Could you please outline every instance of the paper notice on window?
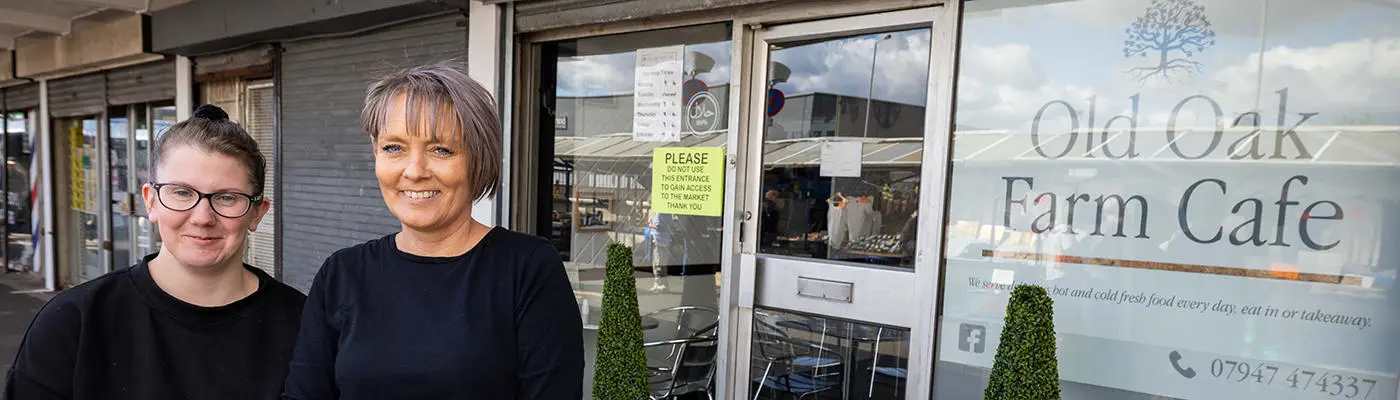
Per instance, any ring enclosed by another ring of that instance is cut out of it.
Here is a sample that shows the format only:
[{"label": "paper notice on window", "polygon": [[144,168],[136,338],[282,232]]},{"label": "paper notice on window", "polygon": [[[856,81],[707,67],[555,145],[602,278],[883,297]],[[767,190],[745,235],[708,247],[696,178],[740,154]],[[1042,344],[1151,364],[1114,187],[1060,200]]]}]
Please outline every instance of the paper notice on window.
[{"label": "paper notice on window", "polygon": [[634,82],[634,112],[633,139],[640,141],[672,142],[679,141],[682,127],[682,88],[684,61],[684,45],[639,49],[636,54],[636,62]]},{"label": "paper notice on window", "polygon": [[826,141],[821,146],[820,175],[824,177],[860,177],[861,173],[863,149],[863,143],[857,142]]}]

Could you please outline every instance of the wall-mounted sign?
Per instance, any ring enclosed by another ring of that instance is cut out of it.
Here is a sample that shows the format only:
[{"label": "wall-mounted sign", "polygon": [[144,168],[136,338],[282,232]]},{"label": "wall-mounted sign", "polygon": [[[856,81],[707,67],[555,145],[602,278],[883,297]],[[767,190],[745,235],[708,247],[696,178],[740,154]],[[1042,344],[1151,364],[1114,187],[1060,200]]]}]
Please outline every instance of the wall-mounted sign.
[{"label": "wall-mounted sign", "polygon": [[671,147],[654,149],[652,193],[651,208],[658,213],[720,217],[723,211],[724,170],[725,160],[724,149],[720,147]]},{"label": "wall-mounted sign", "polygon": [[636,54],[636,63],[634,79],[634,95],[633,140],[670,142],[679,141],[682,127],[682,84],[684,53],[684,45],[645,49],[639,49]]}]

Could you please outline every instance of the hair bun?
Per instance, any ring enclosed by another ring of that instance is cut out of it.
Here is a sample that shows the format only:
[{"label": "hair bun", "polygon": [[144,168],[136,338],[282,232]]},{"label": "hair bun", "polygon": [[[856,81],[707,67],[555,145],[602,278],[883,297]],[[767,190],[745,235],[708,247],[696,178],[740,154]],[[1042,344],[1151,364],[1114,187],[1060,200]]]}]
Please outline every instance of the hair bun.
[{"label": "hair bun", "polygon": [[193,116],[197,118],[203,118],[215,121],[222,120],[227,120],[229,116],[223,109],[211,104],[206,104],[200,106],[193,111]]}]

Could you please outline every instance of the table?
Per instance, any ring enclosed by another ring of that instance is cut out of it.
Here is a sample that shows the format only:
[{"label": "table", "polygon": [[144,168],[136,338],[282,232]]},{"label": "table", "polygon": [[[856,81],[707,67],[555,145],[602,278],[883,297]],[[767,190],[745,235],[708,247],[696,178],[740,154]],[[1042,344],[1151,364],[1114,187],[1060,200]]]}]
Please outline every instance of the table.
[{"label": "table", "polygon": [[[601,310],[595,309],[590,309],[588,318],[583,321],[583,328],[587,330],[598,330],[599,326],[598,325],[602,314]],[[648,330],[655,329],[660,325],[660,321],[653,317],[643,316],[641,318],[642,330]]]}]

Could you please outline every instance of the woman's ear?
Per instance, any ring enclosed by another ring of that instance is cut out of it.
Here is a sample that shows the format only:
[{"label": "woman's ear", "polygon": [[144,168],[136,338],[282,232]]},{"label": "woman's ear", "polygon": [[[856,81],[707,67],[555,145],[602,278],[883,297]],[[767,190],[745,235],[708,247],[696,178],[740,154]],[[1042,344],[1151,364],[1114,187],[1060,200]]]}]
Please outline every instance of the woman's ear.
[{"label": "woman's ear", "polygon": [[151,184],[148,183],[142,186],[141,190],[144,206],[149,220],[153,223],[157,223],[159,214],[156,210],[156,207],[158,202],[156,190]]},{"label": "woman's ear", "polygon": [[253,218],[248,228],[250,232],[256,231],[261,221],[270,209],[272,204],[272,199],[268,197],[264,197],[263,200],[254,205],[252,210],[250,212]]}]

